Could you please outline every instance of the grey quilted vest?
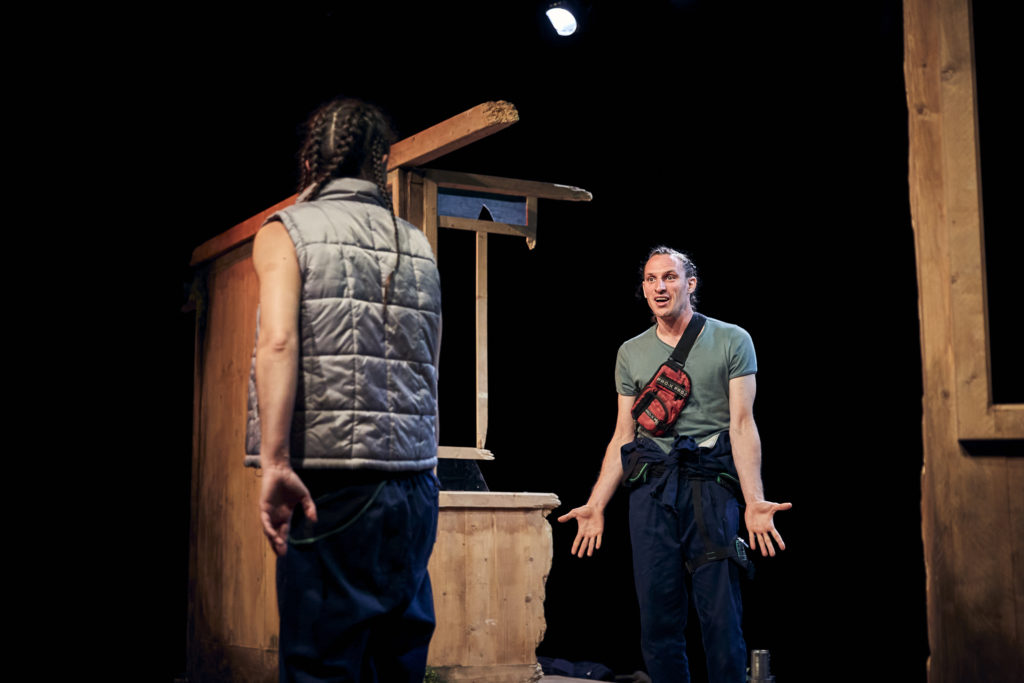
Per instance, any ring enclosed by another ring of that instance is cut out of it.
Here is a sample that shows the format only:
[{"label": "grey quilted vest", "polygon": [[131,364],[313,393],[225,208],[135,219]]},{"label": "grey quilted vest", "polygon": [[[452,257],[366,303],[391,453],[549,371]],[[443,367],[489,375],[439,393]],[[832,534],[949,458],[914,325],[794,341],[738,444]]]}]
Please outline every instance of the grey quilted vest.
[{"label": "grey quilted vest", "polygon": [[[362,468],[393,471],[418,471],[436,466],[437,353],[440,331],[441,305],[439,278],[433,254],[424,235],[409,223],[399,220],[398,270],[393,277],[385,312],[382,283],[395,266],[396,252],[392,219],[375,184],[356,178],[333,179],[313,201],[299,203],[268,218],[283,222],[294,244],[302,277],[300,323],[300,374],[292,426],[291,453],[293,468]],[[245,465],[259,467],[260,429],[256,392],[254,351],[249,383]]]}]

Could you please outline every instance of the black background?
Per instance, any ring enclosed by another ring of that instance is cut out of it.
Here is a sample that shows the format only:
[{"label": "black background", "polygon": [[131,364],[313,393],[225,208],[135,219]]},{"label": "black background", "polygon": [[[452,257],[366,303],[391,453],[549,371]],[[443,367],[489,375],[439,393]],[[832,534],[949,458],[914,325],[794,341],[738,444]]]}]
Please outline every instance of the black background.
[{"label": "black background", "polygon": [[[134,218],[117,236],[146,257],[117,268],[116,276],[136,284],[116,298],[112,318],[130,310],[135,334],[145,340],[145,390],[123,437],[147,445],[137,489],[125,498],[142,521],[131,548],[134,568],[117,580],[132,615],[122,621],[141,680],[168,680],[185,669],[193,314],[182,311],[192,276],[188,263],[192,248],[294,192],[300,125],[316,105],[340,93],[362,97],[386,108],[406,136],[487,100],[514,102],[521,122],[429,166],[575,185],[594,193],[590,204],[540,200],[537,249],[517,238],[492,236],[490,252],[490,424],[487,443],[498,459],[481,467],[491,490],[556,492],[564,505],[552,514],[555,550],[546,596],[547,631],[539,655],[603,662],[621,674],[642,666],[622,495],[610,504],[603,549],[592,559],[569,557],[574,528],[553,523],[557,516],[586,500],[615,421],[614,358],[618,345],[650,324],[646,304],[635,297],[639,268],[649,247],[664,243],[689,252],[699,268],[701,312],[746,327],[755,341],[759,367],[755,413],[763,443],[766,496],[795,505],[776,519],[789,549],[765,563],[746,593],[748,647],[770,649],[778,680],[923,680],[927,653],[924,575],[920,526],[921,376],[914,249],[907,194],[907,114],[903,80],[901,10],[899,2],[667,2],[595,3],[576,37],[556,38],[538,8],[524,2],[448,5],[379,2],[359,9],[320,1],[291,9],[191,12],[172,10],[137,18],[140,25],[106,54],[114,68],[132,70],[105,125],[128,142],[120,152]],[[473,246],[471,234],[444,230],[440,250],[445,317],[441,380],[442,444],[473,445],[472,369]]]}]

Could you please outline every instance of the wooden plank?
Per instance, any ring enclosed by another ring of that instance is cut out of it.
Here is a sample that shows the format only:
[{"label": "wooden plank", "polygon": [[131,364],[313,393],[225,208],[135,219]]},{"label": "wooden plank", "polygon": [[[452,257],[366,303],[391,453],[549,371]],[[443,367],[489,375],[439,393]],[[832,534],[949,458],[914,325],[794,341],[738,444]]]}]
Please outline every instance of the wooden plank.
[{"label": "wooden plank", "polygon": [[465,556],[466,605],[474,607],[467,612],[466,630],[463,635],[463,652],[457,663],[470,666],[480,666],[501,662],[495,630],[499,620],[508,616],[501,613],[494,589],[498,584],[496,574],[498,559],[497,554],[504,539],[498,540],[495,527],[495,510],[468,510],[463,512],[467,516]]},{"label": "wooden plank", "polygon": [[437,184],[428,178],[423,178],[423,214],[424,218],[423,231],[426,236],[435,256],[435,260],[439,258],[438,249],[438,227],[439,222],[438,213],[438,191]]},{"label": "wooden plank", "polygon": [[436,541],[428,566],[433,592],[437,627],[431,641],[428,654],[428,664],[433,667],[445,665],[457,665],[461,663],[463,635],[467,630],[468,613],[473,607],[467,603],[465,577],[467,573],[466,559],[467,545],[474,540],[467,533],[468,512],[463,510],[442,510],[439,515]]},{"label": "wooden plank", "polygon": [[515,179],[481,174],[433,169],[423,169],[424,176],[435,181],[441,187],[474,191],[483,191],[488,193],[569,201],[592,201],[592,194],[582,188],[538,181]]},{"label": "wooden plank", "polygon": [[974,77],[968,2],[943,2],[940,12],[942,27],[939,55],[942,71],[939,88],[942,133],[943,182],[950,242],[951,298],[959,431],[960,438],[980,438],[992,432],[991,403],[988,358],[987,312],[984,291],[984,250],[979,201],[979,177]]},{"label": "wooden plank", "polygon": [[[246,390],[253,342],[257,300],[256,276],[251,263],[251,242],[223,254],[212,263],[208,274],[209,307],[201,353],[197,355],[201,411],[192,478],[197,518],[190,541],[194,569],[193,606],[191,612],[189,665],[197,680],[214,679],[228,669],[236,679],[259,680],[242,672],[251,667],[260,668],[261,656],[251,657],[246,653],[260,653],[276,649],[277,618],[273,560],[256,515],[259,484],[257,472],[243,468]],[[273,661],[266,670],[273,672]]]},{"label": "wooden plank", "polygon": [[253,237],[265,220],[274,213],[295,203],[297,194],[283,200],[200,245],[194,250],[189,264],[193,266],[213,259]]},{"label": "wooden plank", "polygon": [[943,487],[951,482],[948,453],[956,438],[953,397],[949,389],[954,373],[948,322],[951,315],[949,300],[948,241],[945,237],[945,207],[943,190],[942,137],[939,83],[935,73],[939,57],[939,28],[936,8],[925,0],[907,0],[904,5],[905,51],[904,67],[908,103],[910,140],[909,153],[910,200],[916,250],[922,354],[924,464],[921,477],[922,497],[921,509],[927,596],[926,604],[930,653],[926,668],[930,682],[938,682],[946,666],[958,657],[954,632],[945,629],[943,606],[954,596],[945,577],[950,572],[949,559],[942,541],[951,530],[940,504],[944,497]]},{"label": "wooden plank", "polygon": [[483,460],[494,460],[494,454],[489,450],[477,448],[465,447],[438,446],[438,457],[446,459]]},{"label": "wooden plank", "polygon": [[[202,649],[195,644],[199,642],[198,631],[202,631],[198,622],[197,603],[197,591],[199,571],[199,561],[196,544],[201,521],[199,503],[199,477],[196,473],[202,472],[203,445],[204,441],[203,398],[202,381],[204,364],[203,359],[205,322],[208,315],[208,307],[206,302],[196,306],[194,346],[193,389],[193,428],[191,462],[188,577],[187,638],[186,666],[193,677],[198,668],[196,660]],[[204,272],[199,274],[202,279],[203,290],[208,290],[208,274]]]},{"label": "wooden plank", "polygon": [[990,411],[993,432],[1001,439],[1024,439],[1024,404],[996,404],[991,406]]},{"label": "wooden plank", "polygon": [[388,170],[403,166],[415,166],[424,164],[506,128],[519,120],[519,115],[514,105],[504,100],[483,103],[396,143],[391,146],[388,161]]},{"label": "wooden plank", "polygon": [[538,223],[538,199],[535,197],[527,197],[527,227],[531,229],[533,236],[526,239],[528,249],[533,250],[536,245],[536,238]]},{"label": "wooden plank", "polygon": [[426,219],[424,211],[424,199],[423,195],[424,189],[422,176],[414,172],[404,171],[405,182],[408,199],[408,206],[407,204],[408,215],[406,219],[422,231],[425,231]]},{"label": "wooden plank", "polygon": [[536,240],[536,226],[522,226],[493,221],[447,216],[438,216],[439,227],[486,233],[519,236]]},{"label": "wooden plank", "polygon": [[487,301],[488,297],[487,286],[487,255],[488,237],[486,232],[478,232],[476,236],[476,311],[475,322],[476,346],[476,446],[481,449],[485,447],[488,425],[488,370]]},{"label": "wooden plank", "polygon": [[[1010,563],[1012,583],[1012,599],[1014,603],[1015,622],[1013,626],[1013,632],[1015,636],[1012,640],[1018,643],[1024,643],[1024,570],[1024,544],[1019,543],[1019,539],[1024,538],[1024,496],[1020,495],[1024,488],[1024,461],[1018,458],[1007,461],[1006,498],[1009,503],[1010,526],[1008,536],[1016,541],[1009,544],[1011,551]],[[1019,663],[1018,672],[1024,672],[1024,653],[1018,651]]]},{"label": "wooden plank", "polygon": [[562,503],[554,493],[510,492],[444,491],[440,491],[440,508],[462,508],[467,507],[490,508],[535,508],[551,510],[557,507]]},{"label": "wooden plank", "polygon": [[933,77],[934,64],[938,59],[938,30],[934,9],[919,0],[907,0],[904,4],[905,53],[904,65],[909,117],[909,165],[910,199],[917,265],[918,301],[922,355],[924,464],[921,476],[922,499],[921,508],[927,598],[926,605],[930,654],[925,667],[931,682],[939,680],[931,674],[941,670],[944,656],[941,651],[943,640],[941,606],[946,599],[945,585],[938,577],[944,573],[942,547],[936,541],[944,524],[936,503],[938,483],[948,481],[942,453],[956,436],[950,420],[942,421],[940,416],[950,414],[953,401],[942,379],[953,374],[952,357],[944,353],[944,346],[951,344],[939,322],[948,319],[948,278],[946,250],[948,245],[938,228],[945,220],[942,185],[941,148],[942,141],[939,121],[938,84]]},{"label": "wooden plank", "polygon": [[387,182],[391,192],[392,202],[392,209],[396,216],[408,220],[408,204],[407,189],[403,181],[404,175],[407,171],[404,169],[396,169],[387,173]]},{"label": "wooden plank", "polygon": [[939,106],[941,110],[943,178],[950,244],[952,325],[957,389],[956,393],[958,434],[961,440],[1024,438],[1024,405],[1009,405],[998,408],[992,403],[983,225],[982,219],[975,82],[969,0],[943,0],[940,14],[942,27],[939,57],[942,69],[939,85]]}]

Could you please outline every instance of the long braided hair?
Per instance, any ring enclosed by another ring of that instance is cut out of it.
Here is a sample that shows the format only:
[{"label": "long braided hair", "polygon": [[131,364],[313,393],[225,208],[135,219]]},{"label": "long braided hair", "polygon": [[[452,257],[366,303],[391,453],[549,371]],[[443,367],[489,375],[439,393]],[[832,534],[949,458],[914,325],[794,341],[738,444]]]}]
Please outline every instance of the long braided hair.
[{"label": "long braided hair", "polygon": [[393,276],[397,270],[400,257],[399,230],[390,193],[387,187],[387,173],[385,157],[396,137],[394,130],[384,114],[375,106],[354,98],[337,98],[317,108],[308,120],[306,138],[299,152],[300,176],[300,201],[314,199],[332,178],[355,177],[371,181],[380,189],[383,206],[388,209],[393,223],[396,253],[395,266],[382,285],[384,313],[386,317],[388,297]]}]

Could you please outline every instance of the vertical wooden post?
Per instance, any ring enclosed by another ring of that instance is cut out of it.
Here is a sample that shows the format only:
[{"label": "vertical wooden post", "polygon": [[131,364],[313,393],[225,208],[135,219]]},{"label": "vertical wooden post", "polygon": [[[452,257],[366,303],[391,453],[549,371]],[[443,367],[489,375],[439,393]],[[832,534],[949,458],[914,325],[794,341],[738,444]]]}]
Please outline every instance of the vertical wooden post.
[{"label": "vertical wooden post", "polygon": [[408,213],[408,195],[404,188],[404,182],[407,171],[401,168],[397,168],[387,173],[387,181],[392,197],[393,210],[396,216],[407,219]]},{"label": "vertical wooden post", "polygon": [[[1024,481],[1024,461],[1013,454],[1009,440],[1024,437],[1024,406],[992,404],[989,390],[982,220],[979,193],[975,81],[969,0],[904,0],[905,71],[909,120],[909,179],[917,264],[923,372],[923,431],[924,463],[921,479],[921,513],[927,592],[927,613],[929,648],[928,679],[932,683],[984,680],[1020,680],[1024,665],[1024,557],[1018,540],[1024,535],[1024,506],[1020,502]],[[970,452],[981,441],[987,446],[985,456]]]},{"label": "vertical wooden post", "polygon": [[387,175],[392,194],[393,206],[396,216],[405,219],[420,229],[424,229],[423,179],[420,175],[403,168],[392,171]]},{"label": "vertical wooden post", "polygon": [[436,182],[427,178],[423,178],[422,192],[423,222],[422,229],[426,236],[435,256],[435,259],[439,259],[438,246],[438,187]]},{"label": "vertical wooden post", "polygon": [[486,232],[477,232],[476,237],[476,365],[477,448],[484,448],[488,424],[488,389],[487,356],[487,252],[488,236]]},{"label": "vertical wooden post", "polygon": [[421,231],[425,231],[426,217],[424,214],[423,185],[422,177],[417,173],[410,171],[403,171],[405,189],[407,198],[406,209],[407,213],[406,220],[417,226]]},{"label": "vertical wooden post", "polygon": [[[534,196],[528,196],[526,199],[526,206],[527,218],[526,225],[534,230],[534,235],[536,235],[538,206],[538,198]],[[536,245],[536,238],[527,237],[527,247],[532,250]]]},{"label": "vertical wooden post", "polygon": [[426,236],[436,259],[438,252],[437,183],[424,177],[419,173],[399,167],[388,174],[388,181],[391,189],[394,209],[396,215],[408,221],[420,229]]}]

